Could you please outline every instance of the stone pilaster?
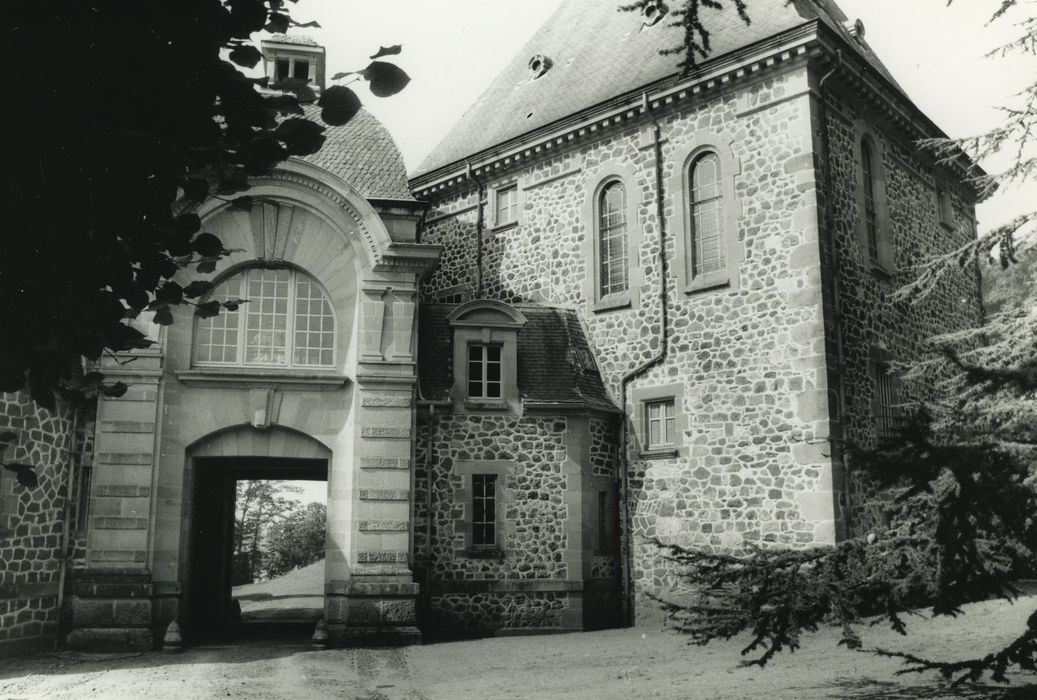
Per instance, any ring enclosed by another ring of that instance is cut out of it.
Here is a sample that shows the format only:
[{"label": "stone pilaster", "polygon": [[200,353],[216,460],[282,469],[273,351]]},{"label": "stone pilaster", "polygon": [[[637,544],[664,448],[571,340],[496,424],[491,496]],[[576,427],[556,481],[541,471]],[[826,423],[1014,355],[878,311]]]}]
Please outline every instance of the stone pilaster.
[{"label": "stone pilaster", "polygon": [[150,537],[162,353],[157,349],[137,353],[133,362],[124,366],[112,362],[103,368],[109,379],[125,382],[130,387],[121,398],[99,397],[95,438],[95,460],[88,514],[86,568],[75,572],[71,591],[72,627],[68,642],[72,649],[92,651],[146,650],[152,648],[151,607]]},{"label": "stone pilaster", "polygon": [[329,566],[326,584],[326,616],[332,638],[339,643],[377,641],[385,643],[413,643],[421,640],[416,624],[416,599],[418,591],[409,563],[411,536],[412,459],[413,451],[415,364],[415,285],[402,274],[364,280],[361,288],[358,369],[351,413],[351,459],[339,461],[333,466],[329,529],[336,547],[329,551]]}]

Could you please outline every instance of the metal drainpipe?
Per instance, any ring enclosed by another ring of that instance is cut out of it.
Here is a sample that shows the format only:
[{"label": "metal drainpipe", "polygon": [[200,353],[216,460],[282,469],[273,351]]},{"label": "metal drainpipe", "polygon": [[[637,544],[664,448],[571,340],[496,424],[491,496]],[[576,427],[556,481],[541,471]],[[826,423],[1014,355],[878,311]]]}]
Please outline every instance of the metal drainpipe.
[{"label": "metal drainpipe", "polygon": [[469,160],[466,164],[466,174],[468,178],[475,182],[478,188],[477,193],[476,258],[477,267],[476,272],[476,299],[482,298],[483,288],[483,240],[482,240],[484,225],[484,204],[485,188],[483,182],[475,176],[474,171]]},{"label": "metal drainpipe", "polygon": [[620,428],[620,461],[622,466],[621,485],[621,505],[625,536],[622,542],[622,580],[623,594],[622,598],[624,621],[629,626],[634,625],[633,586],[632,568],[633,561],[629,496],[629,472],[630,462],[628,454],[629,432],[626,419],[627,391],[629,383],[663,361],[668,353],[669,302],[668,289],[668,267],[665,248],[666,242],[662,162],[661,128],[651,109],[648,93],[642,95],[642,110],[651,120],[653,128],[655,164],[655,193],[659,257],[659,279],[660,327],[659,350],[654,356],[622,377],[620,384],[620,399],[623,418]]},{"label": "metal drainpipe", "polygon": [[69,550],[70,530],[70,520],[72,512],[72,500],[73,486],[76,473],[77,456],[76,451],[80,414],[78,407],[72,407],[71,440],[67,451],[69,468],[65,491],[66,499],[64,507],[63,527],[57,599],[56,603],[58,615],[54,643],[54,650],[59,648],[63,632],[63,606],[68,565],[71,554]]},{"label": "metal drainpipe", "polygon": [[[839,259],[835,235],[835,220],[833,198],[831,152],[828,111],[824,88],[826,82],[836,74],[843,65],[843,53],[841,49],[836,52],[837,63],[818,82],[819,119],[824,156],[823,160],[824,182],[826,188],[824,209],[826,238],[831,272],[831,291],[833,296],[832,311],[837,356],[838,382],[836,389],[839,401],[839,414],[840,432],[842,432],[842,421],[845,408],[845,367],[843,326],[841,318],[841,298],[839,274]],[[847,506],[842,513],[846,529],[850,527],[851,512]],[[846,475],[843,473],[843,493],[846,493]],[[832,440],[832,453],[835,454],[835,440]]]}]

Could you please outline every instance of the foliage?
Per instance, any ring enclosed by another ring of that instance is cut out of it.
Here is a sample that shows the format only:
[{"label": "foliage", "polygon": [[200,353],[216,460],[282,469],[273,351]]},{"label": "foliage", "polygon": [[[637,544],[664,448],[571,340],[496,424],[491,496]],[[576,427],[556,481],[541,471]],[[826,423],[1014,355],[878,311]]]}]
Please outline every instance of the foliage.
[{"label": "foliage", "polygon": [[[897,631],[906,634],[909,611],[928,606],[934,615],[958,615],[964,603],[996,596],[1014,600],[1013,576],[1037,571],[1037,386],[1037,309],[1026,294],[996,294],[997,311],[984,327],[934,338],[930,357],[903,369],[909,379],[931,381],[938,376],[937,395],[944,398],[924,406],[894,439],[873,449],[849,449],[853,464],[891,493],[887,528],[834,546],[801,551],[762,549],[726,554],[656,542],[679,568],[688,584],[682,595],[661,602],[680,628],[699,644],[749,631],[752,640],[742,653],[755,656],[747,663],[763,666],[778,653],[797,649],[801,635],[829,623],[841,624],[846,647],[865,649],[857,628],[870,616],[878,616]],[[1037,82],[1021,93],[1021,104],[1003,109],[1003,123],[986,133],[964,139],[933,139],[922,143],[942,164],[960,163],[966,153],[976,161],[1006,150],[1015,155],[1012,167],[991,175],[972,165],[967,179],[982,198],[1000,185],[1030,180],[1037,172],[1032,140],[1037,126]],[[1037,211],[1025,213],[956,251],[929,262],[914,282],[898,292],[897,300],[912,303],[929,294],[944,276],[970,269],[993,252],[1004,269],[1020,261],[1017,242],[1034,230]],[[935,671],[958,683],[979,680],[985,673],[1002,682],[1010,670],[1037,671],[1037,614],[1021,619],[1017,638],[1001,650],[973,659],[947,662],[877,649],[869,651],[906,661],[901,673]],[[674,13],[685,30],[682,66],[686,72],[709,53],[709,31],[699,14],[703,8],[737,13],[748,22],[744,3],[716,0],[681,0]],[[1018,25],[1022,36],[994,54],[1037,53],[1037,17],[1028,17]],[[995,1],[992,22],[1020,8],[1018,0]],[[1014,280],[1030,285],[1030,265],[1012,272]]]},{"label": "foliage", "polygon": [[[248,177],[268,172],[285,158],[313,153],[323,145],[323,125],[307,120],[301,105],[317,98],[302,81],[282,81],[279,91],[264,90],[266,79],[250,78],[238,68],[254,68],[263,57],[249,38],[260,30],[283,32],[295,24],[282,0],[179,0],[175,2],[134,2],[91,0],[84,2],[24,2],[3,4],[4,36],[0,49],[12,99],[3,135],[5,236],[0,265],[0,391],[15,391],[27,386],[37,403],[53,409],[55,391],[73,400],[95,390],[116,395],[125,390],[93,372],[80,382],[75,372],[82,361],[149,345],[142,333],[125,322],[147,309],[159,324],[171,324],[175,305],[193,304],[203,316],[219,313],[221,304],[202,301],[212,286],[205,280],[182,284],[174,279],[184,269],[203,275],[213,271],[218,258],[227,252],[217,236],[203,230],[197,214],[174,214],[172,205],[181,197],[196,205],[213,196],[248,208]],[[345,124],[361,106],[350,88],[338,84],[325,90],[317,102],[324,123]],[[407,82],[406,74],[390,64],[375,61],[362,74],[377,95],[393,94]]]},{"label": "foliage", "polygon": [[301,488],[270,480],[239,480],[236,484],[234,539],[233,543],[234,579],[233,585],[252,582],[265,575],[270,551],[269,542],[271,532],[280,523],[284,522],[300,505],[299,500],[289,497],[303,492]]},{"label": "foliage", "polygon": [[314,502],[292,513],[271,527],[268,537],[268,550],[265,562],[265,575],[270,578],[283,575],[294,569],[307,566],[325,558],[326,508],[323,504]]}]

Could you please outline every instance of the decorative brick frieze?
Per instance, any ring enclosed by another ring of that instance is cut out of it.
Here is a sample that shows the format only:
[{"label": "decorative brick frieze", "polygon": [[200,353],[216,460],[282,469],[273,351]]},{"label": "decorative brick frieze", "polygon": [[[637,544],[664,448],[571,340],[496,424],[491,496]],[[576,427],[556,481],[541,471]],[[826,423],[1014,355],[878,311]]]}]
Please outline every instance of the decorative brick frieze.
[{"label": "decorative brick frieze", "polygon": [[403,459],[376,457],[363,457],[358,460],[361,469],[370,471],[383,470],[406,470],[410,468],[410,459]]}]

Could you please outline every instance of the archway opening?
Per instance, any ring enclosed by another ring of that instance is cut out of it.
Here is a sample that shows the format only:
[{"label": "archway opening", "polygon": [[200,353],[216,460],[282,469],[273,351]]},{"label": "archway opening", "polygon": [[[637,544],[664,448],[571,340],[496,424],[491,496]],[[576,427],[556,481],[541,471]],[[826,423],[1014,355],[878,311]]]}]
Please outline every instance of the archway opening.
[{"label": "archway opening", "polygon": [[189,636],[193,642],[221,641],[262,637],[307,638],[323,613],[323,558],[303,564],[302,543],[293,540],[313,529],[304,539],[319,539],[319,545],[308,541],[307,547],[323,549],[328,460],[269,457],[207,457],[196,459],[192,523],[191,567],[186,600],[189,616]]}]

